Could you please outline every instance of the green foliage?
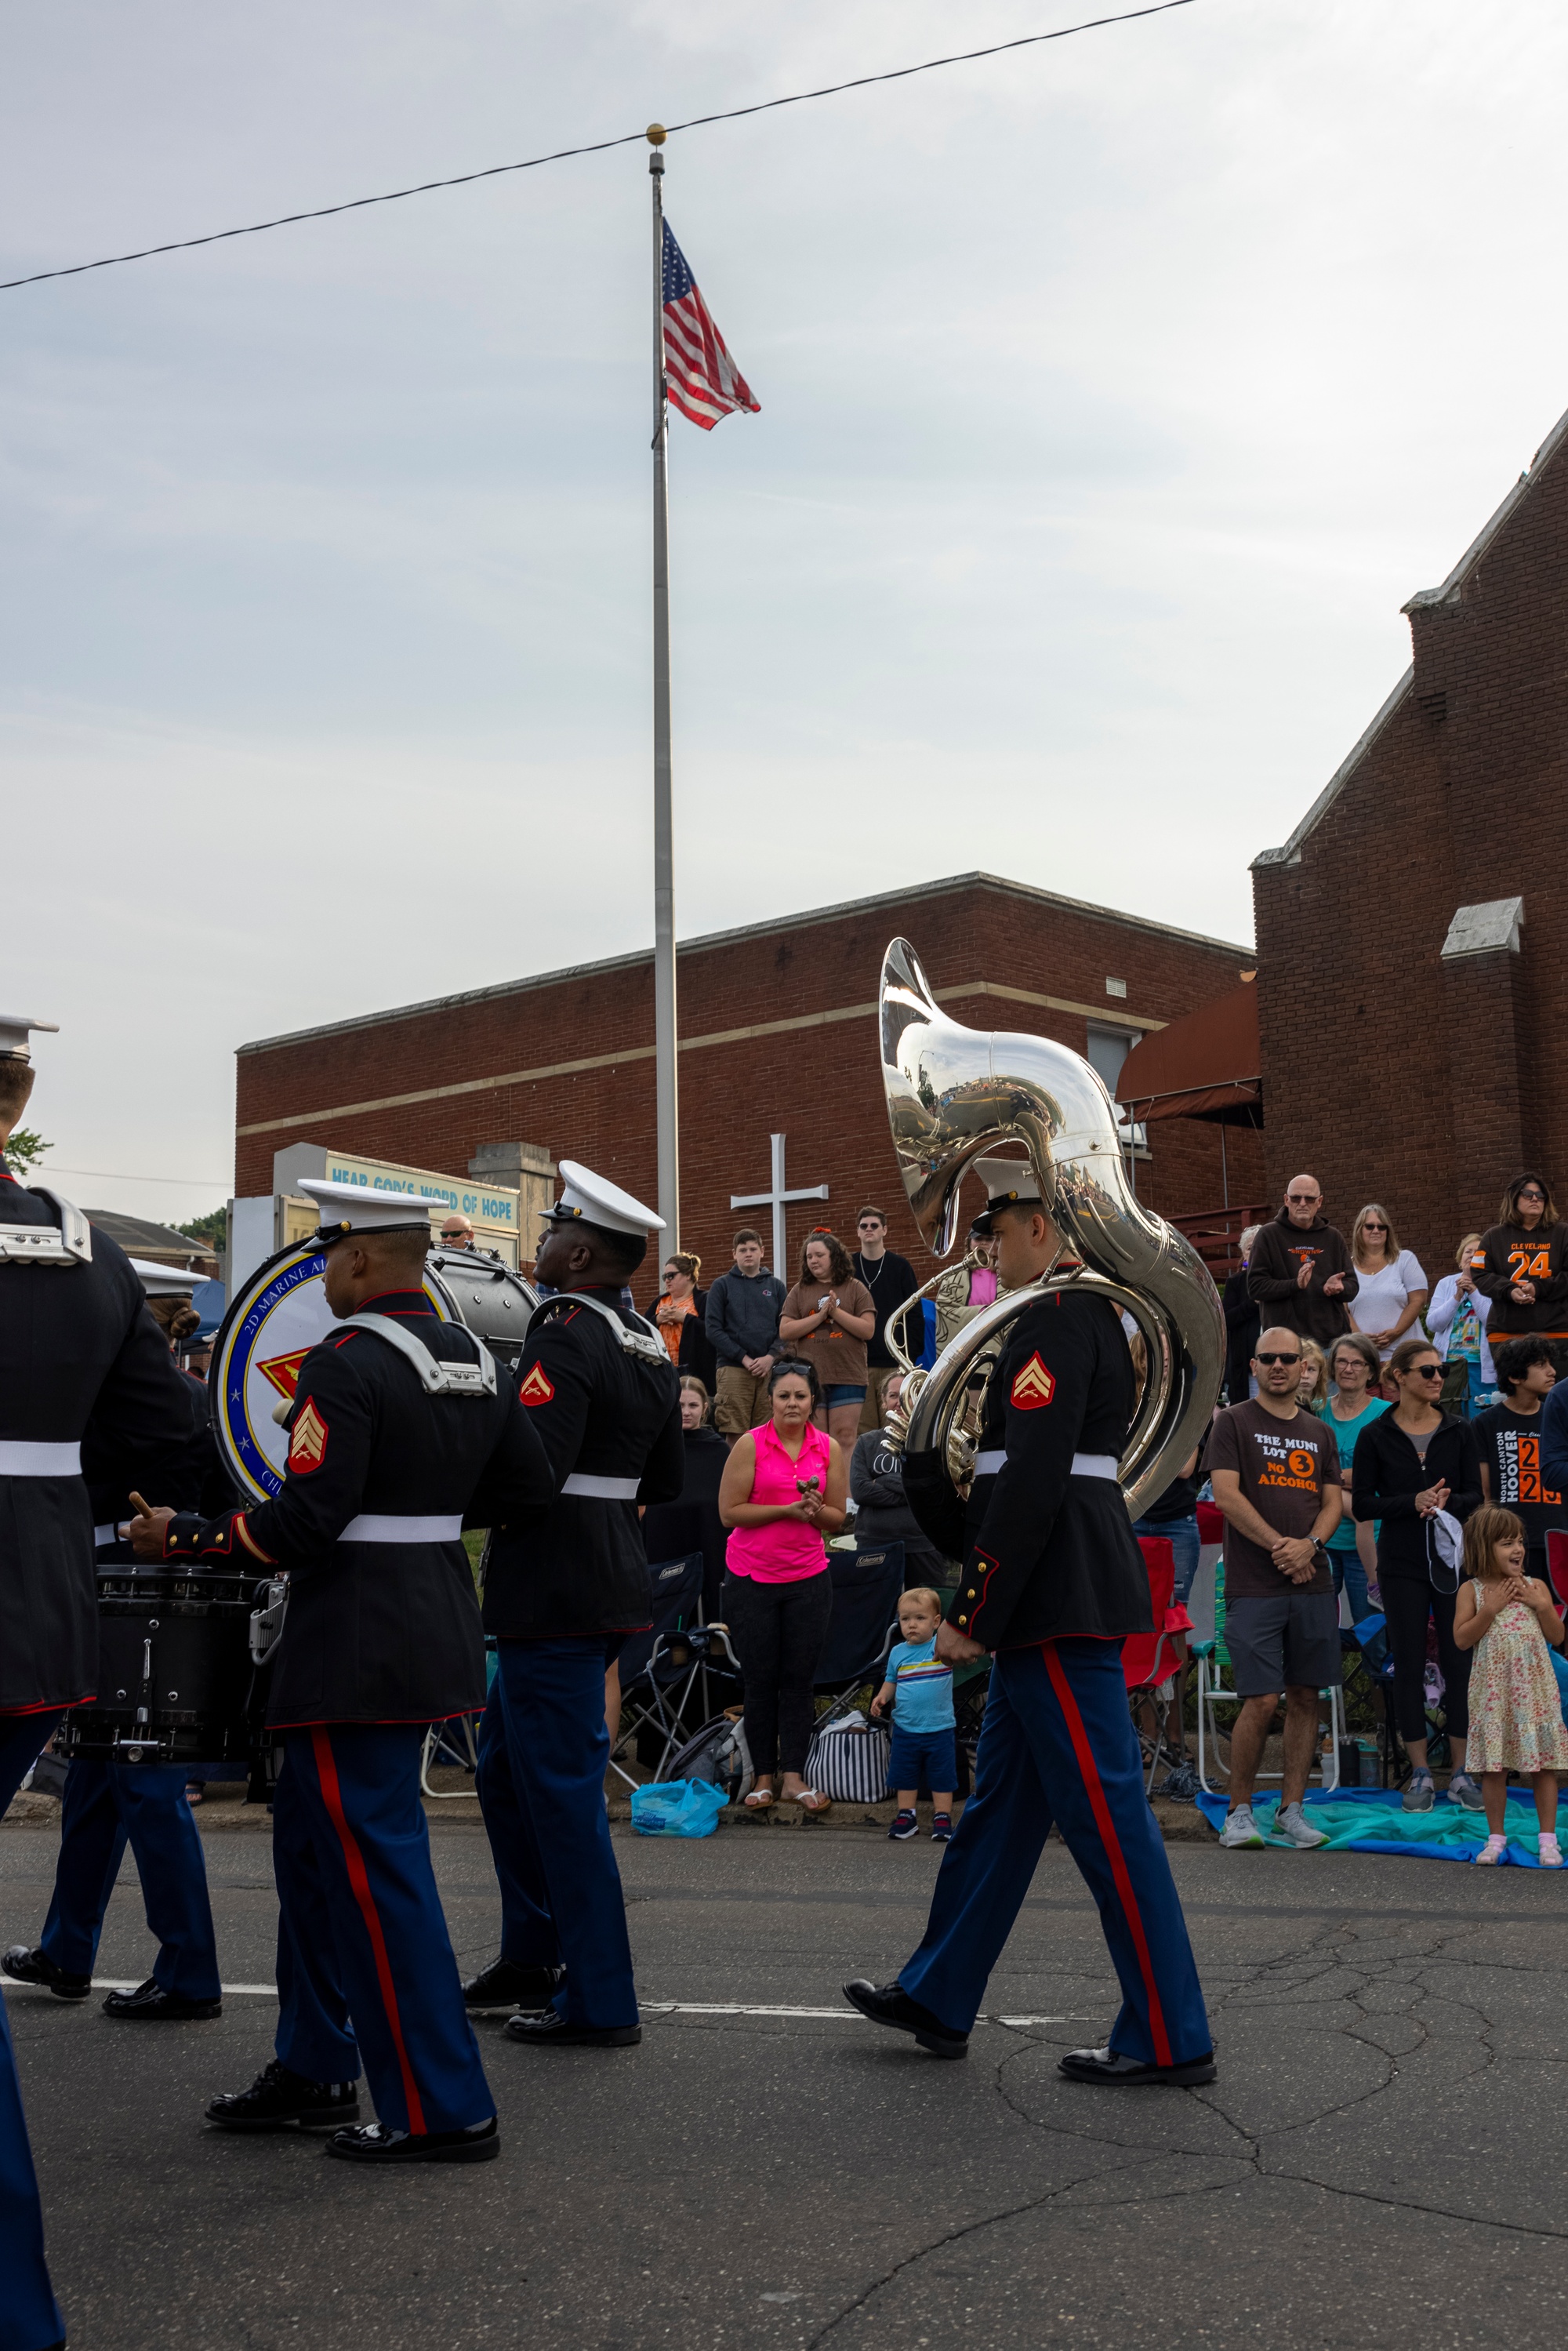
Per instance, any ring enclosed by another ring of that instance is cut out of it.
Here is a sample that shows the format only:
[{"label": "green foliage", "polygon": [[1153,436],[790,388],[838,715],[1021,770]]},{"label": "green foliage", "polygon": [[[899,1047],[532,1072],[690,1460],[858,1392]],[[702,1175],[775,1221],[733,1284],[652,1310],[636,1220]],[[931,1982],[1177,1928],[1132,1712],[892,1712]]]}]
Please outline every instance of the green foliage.
[{"label": "green foliage", "polygon": [[214,1254],[222,1256],[226,1244],[226,1207],[221,1207],[202,1217],[173,1228],[183,1235],[207,1245]]},{"label": "green foliage", "polygon": [[5,1152],[6,1163],[13,1175],[20,1176],[30,1171],[53,1146],[36,1130],[19,1127],[13,1129]]}]

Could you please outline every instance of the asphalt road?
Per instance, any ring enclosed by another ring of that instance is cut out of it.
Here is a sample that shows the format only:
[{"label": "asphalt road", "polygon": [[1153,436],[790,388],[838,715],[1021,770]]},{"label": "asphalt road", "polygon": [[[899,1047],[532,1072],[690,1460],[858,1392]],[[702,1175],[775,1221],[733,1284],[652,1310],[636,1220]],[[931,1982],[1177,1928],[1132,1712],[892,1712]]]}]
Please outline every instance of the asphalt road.
[{"label": "asphalt road", "polygon": [[[834,2351],[1032,2351],[1037,2345],[1388,2346],[1559,2344],[1568,2319],[1567,1886],[1552,1876],[1369,1856],[1173,1850],[1213,2013],[1221,2076],[1202,2092],[1096,2092],[1060,2078],[1056,2053],[1103,2037],[1114,1999],[1095,1917],[1063,1847],[1051,1842],[964,2064],[937,2063],[841,2007],[845,1975],[891,1976],[918,1937],[938,1851],[821,1830],[673,1844],[617,1835],[647,2022],[640,2051],[542,2053],[505,2043],[497,2019],[480,2027],[505,2137],[497,2164],[372,2176],[324,2159],[316,2139],[228,2139],[203,2128],[204,2098],[246,2083],[270,2053],[271,2001],[235,1993],[212,2025],[137,2028],[16,1987],[8,1995],[44,2193],[51,2261],[76,2351],[454,2351],[525,2342],[544,2351],[831,2345]],[[270,1981],[274,1906],[265,1834],[211,1834],[207,1850],[226,1982]],[[434,1840],[455,1943],[466,1961],[490,1956],[497,1907],[481,1830],[444,1821]],[[47,1905],[56,1840],[47,1829],[0,1834],[0,1936],[34,1938]],[[136,1980],[152,1958],[129,1859],[106,1928],[99,1974]],[[724,2008],[828,2010],[828,2015],[716,2013]]]}]

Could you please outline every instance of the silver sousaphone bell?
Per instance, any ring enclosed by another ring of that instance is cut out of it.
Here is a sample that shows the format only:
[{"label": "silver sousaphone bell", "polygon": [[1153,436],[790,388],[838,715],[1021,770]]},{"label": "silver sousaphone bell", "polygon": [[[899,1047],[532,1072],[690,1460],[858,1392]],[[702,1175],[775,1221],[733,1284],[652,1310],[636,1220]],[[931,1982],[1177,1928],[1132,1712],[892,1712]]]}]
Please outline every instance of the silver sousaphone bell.
[{"label": "silver sousaphone bell", "polygon": [[[881,1050],[888,1115],[904,1189],[924,1240],[938,1257],[951,1250],[956,1232],[962,1176],[974,1159],[1011,1144],[1024,1145],[1061,1247],[1046,1276],[980,1310],[950,1342],[927,1374],[910,1362],[898,1329],[925,1290],[890,1319],[887,1339],[907,1374],[896,1414],[907,1450],[938,1449],[956,1484],[965,1483],[984,1389],[1018,1317],[1044,1294],[1069,1290],[1091,1290],[1130,1315],[1144,1341],[1147,1371],[1118,1475],[1132,1517],[1164,1489],[1202,1440],[1219,1392],[1225,1356],[1224,1320],[1215,1284],[1185,1235],[1139,1204],[1129,1182],[1114,1107],[1100,1076],[1082,1056],[1054,1040],[1018,1033],[968,1029],[942,1012],[911,945],[898,937],[884,956],[879,999]],[[1054,1271],[1064,1257],[1082,1261]]]}]

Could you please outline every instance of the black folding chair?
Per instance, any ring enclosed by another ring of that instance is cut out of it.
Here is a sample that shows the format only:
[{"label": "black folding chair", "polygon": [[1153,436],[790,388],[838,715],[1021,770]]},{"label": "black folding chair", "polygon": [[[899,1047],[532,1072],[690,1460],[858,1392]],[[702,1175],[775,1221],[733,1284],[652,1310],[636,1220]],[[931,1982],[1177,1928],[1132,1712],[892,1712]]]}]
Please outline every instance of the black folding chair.
[{"label": "black folding chair", "polygon": [[831,1551],[828,1553],[832,1584],[832,1610],[824,1647],[813,1682],[814,1692],[830,1696],[833,1703],[817,1719],[817,1730],[850,1709],[858,1692],[870,1681],[880,1686],[891,1651],[898,1637],[897,1607],[904,1587],[904,1545],[900,1541],[883,1544],[859,1546],[852,1552]]},{"label": "black folding chair", "polygon": [[652,1776],[661,1777],[674,1751],[690,1736],[691,1726],[685,1719],[686,1704],[709,1663],[733,1666],[723,1627],[706,1628],[700,1624],[705,1557],[699,1550],[677,1560],[651,1565],[654,1613],[652,1627],[627,1639],[620,1654],[622,1711],[620,1732],[612,1755],[612,1770],[630,1787],[639,1783],[616,1760],[642,1733],[659,1751]]}]

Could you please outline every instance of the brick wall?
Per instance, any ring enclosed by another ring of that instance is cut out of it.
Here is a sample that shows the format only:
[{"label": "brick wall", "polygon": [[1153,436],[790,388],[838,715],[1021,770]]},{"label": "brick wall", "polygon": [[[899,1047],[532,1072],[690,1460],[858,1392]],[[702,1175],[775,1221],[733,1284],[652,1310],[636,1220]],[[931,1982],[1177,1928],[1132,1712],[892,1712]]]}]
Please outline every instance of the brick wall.
[{"label": "brick wall", "polygon": [[[885,945],[900,931],[913,939],[936,990],[967,989],[946,1008],[967,1025],[1047,1033],[1083,1051],[1090,1021],[1170,1020],[1229,989],[1251,952],[977,876],[683,947],[679,960],[683,1242],[702,1255],[708,1278],[729,1261],[730,1195],[768,1188],[770,1133],[787,1134],[789,1184],[830,1183],[831,1199],[789,1210],[790,1258],[811,1223],[831,1221],[852,1245],[853,1216],[864,1199],[889,1211],[893,1243],[922,1265],[923,1253],[901,1198],[883,1102],[873,1006]],[[521,1139],[582,1161],[650,1201],[656,1192],[652,959],[643,956],[241,1050],[238,1060],[236,1192],[269,1191],[274,1151],[308,1139],[460,1175],[481,1143]],[[1218,1131],[1179,1120],[1152,1129],[1153,1159],[1139,1165],[1139,1192],[1157,1208],[1202,1209],[1220,1204]],[[1233,1132],[1228,1138],[1231,1198],[1253,1197],[1262,1172],[1260,1138]],[[1060,1000],[1046,1007],[981,991],[998,985]],[[1106,996],[1107,977],[1126,981],[1125,998]],[[497,1087],[497,1074],[551,1071]],[[769,1212],[747,1212],[767,1236]]]},{"label": "brick wall", "polygon": [[[1466,1229],[1492,1222],[1504,1185],[1528,1159],[1568,1186],[1568,1102],[1552,1052],[1568,995],[1568,893],[1563,872],[1568,827],[1568,418],[1448,581],[1409,603],[1414,672],[1298,840],[1254,865],[1269,1189],[1278,1198],[1291,1175],[1308,1168],[1323,1183],[1332,1218],[1347,1229],[1360,1206],[1380,1199],[1435,1282]],[[1519,895],[1525,901],[1520,953],[1440,959],[1448,924],[1458,907]]]}]

